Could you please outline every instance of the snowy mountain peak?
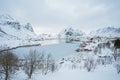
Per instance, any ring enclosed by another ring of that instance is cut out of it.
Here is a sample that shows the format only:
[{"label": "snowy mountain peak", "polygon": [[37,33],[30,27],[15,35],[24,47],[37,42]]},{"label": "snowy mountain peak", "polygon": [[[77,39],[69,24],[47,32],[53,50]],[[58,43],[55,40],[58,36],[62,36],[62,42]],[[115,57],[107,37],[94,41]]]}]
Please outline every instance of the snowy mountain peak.
[{"label": "snowy mountain peak", "polygon": [[95,31],[90,32],[90,35],[93,36],[107,37],[120,37],[120,28],[110,27],[104,27],[106,28],[102,28]]},{"label": "snowy mountain peak", "polygon": [[0,14],[0,20],[14,20],[10,15],[6,14]]},{"label": "snowy mountain peak", "polygon": [[28,23],[25,25],[21,25],[20,22],[19,22],[11,17],[11,16],[7,14],[4,14],[0,15],[0,25],[3,26],[7,26],[17,29],[15,30],[25,29],[31,32],[34,32],[32,27],[30,23]]},{"label": "snowy mountain peak", "polygon": [[76,36],[81,36],[85,35],[85,33],[77,29],[75,29],[71,27],[67,28],[63,30],[59,33],[59,35],[61,38],[65,38],[67,36],[75,37]]},{"label": "snowy mountain peak", "polygon": [[0,39],[3,39],[3,37],[7,37],[12,36],[12,38],[18,38],[16,39],[26,40],[27,38],[27,40],[36,38],[36,34],[34,32],[32,27],[30,23],[28,23],[25,25],[21,25],[19,21],[17,21],[10,16],[8,15],[0,15],[0,36],[1,34]]},{"label": "snowy mountain peak", "polygon": [[81,36],[85,34],[86,33],[84,33],[81,31],[77,29],[75,29],[71,27],[65,29],[60,33],[66,34],[64,35],[69,35],[74,36],[72,35],[77,36]]}]

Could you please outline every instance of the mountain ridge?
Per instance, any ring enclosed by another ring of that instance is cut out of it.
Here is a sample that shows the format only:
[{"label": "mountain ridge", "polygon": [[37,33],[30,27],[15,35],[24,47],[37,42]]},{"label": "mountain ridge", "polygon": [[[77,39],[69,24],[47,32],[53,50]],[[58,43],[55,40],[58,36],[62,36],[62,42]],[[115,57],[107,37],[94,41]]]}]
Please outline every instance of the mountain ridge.
[{"label": "mountain ridge", "polygon": [[23,45],[33,44],[36,43],[34,40],[37,39],[37,35],[35,34],[33,29],[30,23],[26,23],[26,25],[23,25],[18,21],[13,18],[9,15],[0,15],[0,46],[6,46],[4,45],[11,47],[11,46],[13,47]]},{"label": "mountain ridge", "polygon": [[94,36],[105,37],[109,37],[113,38],[116,37],[120,37],[120,28],[110,27],[103,27],[105,28],[101,28],[96,30],[89,33],[90,36]]}]

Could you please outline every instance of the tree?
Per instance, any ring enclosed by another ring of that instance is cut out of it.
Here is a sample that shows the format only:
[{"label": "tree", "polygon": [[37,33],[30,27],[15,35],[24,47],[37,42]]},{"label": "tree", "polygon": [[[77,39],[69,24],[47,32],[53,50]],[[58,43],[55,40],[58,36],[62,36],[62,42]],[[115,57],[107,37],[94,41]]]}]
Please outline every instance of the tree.
[{"label": "tree", "polygon": [[45,70],[46,70],[45,74],[47,74],[49,70],[50,71],[54,72],[56,68],[54,59],[53,58],[51,54],[49,54],[47,55],[46,64],[45,62],[46,66]]},{"label": "tree", "polygon": [[95,69],[96,65],[95,61],[94,61],[93,57],[91,57],[89,56],[86,60],[84,66],[87,70],[89,72],[93,69]]},{"label": "tree", "polygon": [[29,54],[24,57],[25,62],[23,66],[23,69],[27,75],[29,79],[31,78],[33,73],[37,70],[41,70],[42,74],[46,74],[51,71],[52,72],[54,72],[57,67],[55,64],[55,62],[51,54],[46,55],[46,56],[45,58],[45,53],[44,52],[40,53],[38,53],[34,50],[30,50]]},{"label": "tree", "polygon": [[38,65],[37,69],[41,70],[42,74],[46,73],[45,72],[45,62],[46,64],[45,59],[45,53],[43,52],[41,53],[39,53],[39,57],[37,63],[38,61],[38,63],[37,67]]},{"label": "tree", "polygon": [[118,38],[116,41],[115,39],[114,47],[116,48],[120,48],[120,40]]},{"label": "tree", "polygon": [[106,47],[109,48],[110,48],[110,44],[109,40],[106,44]]},{"label": "tree", "polygon": [[35,50],[30,50],[29,54],[24,57],[25,61],[25,63],[23,67],[23,69],[30,79],[33,73],[34,73],[38,66],[39,61],[38,63],[39,59],[38,61],[39,58],[39,55],[37,54]]},{"label": "tree", "polygon": [[118,54],[119,52],[116,50],[120,50],[120,40],[118,38],[116,41],[115,39],[114,48],[115,46],[114,53],[114,54]]},{"label": "tree", "polygon": [[120,63],[118,61],[115,65],[116,70],[117,68],[117,73],[120,74]]},{"label": "tree", "polygon": [[95,47],[94,52],[95,55],[97,55],[98,51],[98,47]]},{"label": "tree", "polygon": [[0,72],[5,75],[5,80],[8,80],[9,79],[11,74],[15,73],[15,72],[18,68],[18,57],[12,53],[8,51],[4,51],[6,52],[1,52],[0,55]]}]

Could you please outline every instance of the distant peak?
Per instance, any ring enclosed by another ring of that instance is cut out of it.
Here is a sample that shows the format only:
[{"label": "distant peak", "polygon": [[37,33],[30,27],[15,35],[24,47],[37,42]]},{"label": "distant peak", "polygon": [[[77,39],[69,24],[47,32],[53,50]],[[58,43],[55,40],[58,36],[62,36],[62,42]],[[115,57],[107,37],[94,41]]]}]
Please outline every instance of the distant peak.
[{"label": "distant peak", "polygon": [[0,19],[1,19],[5,20],[3,19],[8,20],[8,19],[11,20],[15,20],[8,14],[0,14]]},{"label": "distant peak", "polygon": [[90,32],[90,35],[95,36],[108,37],[120,37],[120,28],[115,27],[111,26],[107,27],[101,28],[95,31]]}]

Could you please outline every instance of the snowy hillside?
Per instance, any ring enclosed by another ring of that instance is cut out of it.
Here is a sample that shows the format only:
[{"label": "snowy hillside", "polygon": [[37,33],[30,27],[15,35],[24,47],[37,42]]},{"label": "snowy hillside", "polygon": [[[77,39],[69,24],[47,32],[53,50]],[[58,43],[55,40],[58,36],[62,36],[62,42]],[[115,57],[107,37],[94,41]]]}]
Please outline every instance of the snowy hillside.
[{"label": "snowy hillside", "polygon": [[108,27],[104,28],[102,28],[95,31],[93,31],[89,34],[92,36],[96,36],[105,37],[120,37],[120,28]]},{"label": "snowy hillside", "polygon": [[23,45],[27,43],[27,45],[29,40],[29,44],[34,38],[35,40],[36,36],[31,25],[30,24],[30,23],[25,24],[27,25],[21,25],[20,22],[19,22],[14,19],[9,15],[5,14],[7,15],[0,15],[0,44],[1,46],[5,45],[12,46],[13,43],[15,45],[13,46]]}]

